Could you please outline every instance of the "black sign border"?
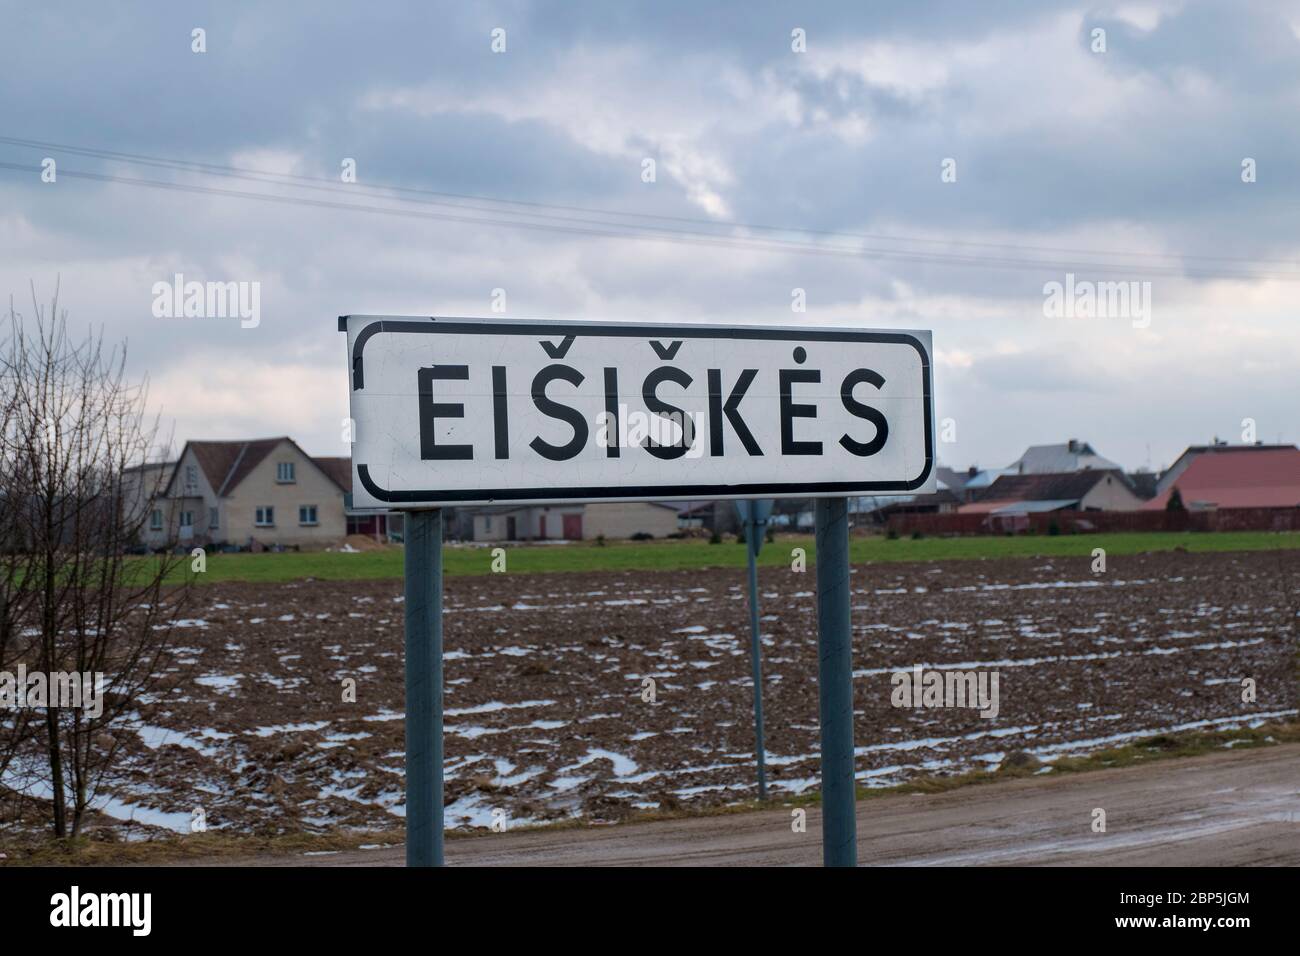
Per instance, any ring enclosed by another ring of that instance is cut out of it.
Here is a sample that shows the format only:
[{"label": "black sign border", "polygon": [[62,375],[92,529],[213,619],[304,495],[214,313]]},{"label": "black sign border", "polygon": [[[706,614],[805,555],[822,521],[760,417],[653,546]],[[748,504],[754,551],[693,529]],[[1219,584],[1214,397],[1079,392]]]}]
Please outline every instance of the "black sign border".
[{"label": "black sign border", "polygon": [[[925,484],[934,466],[932,385],[930,359],[918,338],[906,332],[779,328],[694,325],[646,325],[630,323],[568,323],[427,317],[423,319],[377,318],[356,334],[352,351],[352,391],[364,389],[363,351],[368,339],[381,333],[526,335],[532,337],[600,336],[767,340],[799,342],[865,342],[911,345],[921,358],[926,456],[921,475],[907,482],[756,483],[725,485],[690,485],[594,486],[559,488],[477,489],[470,491],[391,491],[376,485],[366,464],[354,463],[358,480],[373,498],[389,504],[429,507],[466,502],[587,502],[617,500],[706,499],[710,498],[843,496],[861,493],[908,492]],[[364,316],[339,316],[339,331],[347,331],[348,320],[371,318]]]}]

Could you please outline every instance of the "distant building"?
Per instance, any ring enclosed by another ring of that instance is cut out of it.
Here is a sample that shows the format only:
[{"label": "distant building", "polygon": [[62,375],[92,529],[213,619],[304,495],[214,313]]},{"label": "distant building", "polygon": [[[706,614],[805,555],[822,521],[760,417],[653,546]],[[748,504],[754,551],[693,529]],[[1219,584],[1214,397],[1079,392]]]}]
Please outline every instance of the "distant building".
[{"label": "distant building", "polygon": [[963,514],[979,513],[1004,515],[1036,513],[1067,510],[1092,511],[1136,511],[1145,503],[1128,482],[1123,472],[1117,469],[1050,474],[1003,475],[972,502],[961,506],[958,511]]},{"label": "distant building", "polygon": [[976,499],[1001,477],[1019,473],[1009,468],[995,469],[985,469],[981,470],[972,468],[962,486],[962,499],[969,502]]},{"label": "distant building", "polygon": [[678,529],[678,504],[665,502],[598,502],[586,504],[583,528],[585,537],[590,538],[602,537],[610,539],[629,538],[635,535],[646,534],[659,538],[676,533]]},{"label": "distant building", "polygon": [[696,530],[708,530],[712,528],[715,502],[709,501],[705,502],[686,502],[681,504],[677,513],[677,522],[679,529]]},{"label": "distant building", "polygon": [[1300,508],[1300,449],[1286,445],[1231,445],[1192,446],[1159,478],[1157,496],[1143,506],[1149,510],[1165,509],[1175,486],[1186,509],[1281,508]]},{"label": "distant building", "polygon": [[1149,500],[1157,494],[1158,477],[1155,473],[1147,471],[1138,471],[1126,473],[1126,478],[1138,496],[1145,500]]},{"label": "distant building", "polygon": [[957,512],[962,502],[952,491],[945,487],[941,487],[934,493],[911,496],[900,499],[895,499],[875,512],[878,521],[883,521],[893,514],[941,514]]},{"label": "distant building", "polygon": [[678,531],[678,505],[659,502],[597,502],[585,504],[540,506],[502,505],[461,509],[471,519],[471,532],[473,541],[550,540],[581,540],[602,537],[610,539],[630,538],[636,535],[665,537]]},{"label": "distant building", "polygon": [[[346,533],[343,499],[348,490],[288,436],[244,441],[188,441],[176,462],[146,467],[167,469],[168,477],[159,494],[154,495],[141,542],[154,548],[177,544],[209,545],[226,543],[244,546],[324,546],[341,540]],[[151,473],[141,470],[141,487]]]},{"label": "distant building", "polygon": [[1015,474],[1027,475],[1036,474],[1057,474],[1090,470],[1121,470],[1121,466],[1099,455],[1088,442],[1070,438],[1066,443],[1060,444],[1030,446],[1019,459],[1011,464],[1005,471]]},{"label": "distant building", "polygon": [[329,456],[325,457],[313,457],[313,461],[345,491],[343,502],[346,534],[369,536],[380,542],[401,540],[404,528],[404,516],[403,512],[378,511],[371,509],[359,510],[354,507],[352,492],[352,461],[350,456]]},{"label": "distant building", "polygon": [[123,473],[123,513],[128,521],[137,520],[143,515],[139,544],[156,550],[176,540],[179,522],[179,505],[162,497],[170,481],[176,462],[153,462],[126,468]]},{"label": "distant building", "polygon": [[959,471],[942,465],[935,468],[936,477],[939,486],[947,489],[959,498],[965,498],[964,490],[968,481],[975,477],[979,472],[978,468],[972,467],[964,471]]}]

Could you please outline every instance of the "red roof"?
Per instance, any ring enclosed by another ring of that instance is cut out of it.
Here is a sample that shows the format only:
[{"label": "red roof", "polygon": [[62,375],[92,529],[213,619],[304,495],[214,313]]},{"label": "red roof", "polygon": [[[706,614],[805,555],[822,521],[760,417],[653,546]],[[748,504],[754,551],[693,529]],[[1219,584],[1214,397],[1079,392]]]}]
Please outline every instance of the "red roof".
[{"label": "red roof", "polygon": [[1193,460],[1170,488],[1144,505],[1142,510],[1160,510],[1165,508],[1174,487],[1179,490],[1184,505],[1190,508],[1194,502],[1202,502],[1222,508],[1279,507],[1300,507],[1300,449],[1288,447],[1273,449],[1220,449],[1211,454],[1202,454]]}]

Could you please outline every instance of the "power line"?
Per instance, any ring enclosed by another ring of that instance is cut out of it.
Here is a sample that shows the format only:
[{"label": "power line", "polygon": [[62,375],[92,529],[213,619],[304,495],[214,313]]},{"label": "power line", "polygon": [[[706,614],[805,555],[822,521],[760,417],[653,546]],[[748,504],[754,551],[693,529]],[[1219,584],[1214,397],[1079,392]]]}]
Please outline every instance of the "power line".
[{"label": "power line", "polygon": [[[342,184],[335,179],[162,157],[0,136],[0,143],[30,148],[52,149],[103,159],[189,171],[201,170],[213,174],[287,185],[320,184],[337,193],[356,190],[376,190],[456,200],[454,204],[462,206],[467,202],[486,202],[506,206],[520,206],[539,209],[697,225],[715,229],[737,229],[792,233],[874,241],[965,246],[1026,252],[1047,252],[1071,255],[1128,257],[1298,266],[1294,260],[1173,253],[1083,249],[1079,248],[850,232],[613,210],[466,194],[384,184],[356,183]],[[647,228],[631,222],[610,224]],[[545,216],[515,210],[511,214]],[[399,202],[402,197],[387,197]],[[495,208],[481,211],[499,212]]]},{"label": "power line", "polygon": [[[774,238],[727,236],[665,227],[548,216],[544,214],[501,210],[508,216],[528,215],[542,220],[499,219],[415,211],[410,209],[224,189],[210,186],[154,180],[85,171],[63,169],[58,172],[66,177],[168,190],[311,207],[510,228],[521,228],[608,238],[663,241],[756,251],[770,251],[919,263],[976,266],[994,268],[1066,271],[1081,267],[1111,272],[1131,271],[1134,266],[1099,262],[1071,263],[1048,260],[963,255],[915,250],[861,248]],[[1157,265],[1141,265],[1141,269],[1147,274],[1180,277],[1296,280],[1300,275],[1231,270],[1190,270]],[[231,166],[218,174],[274,185],[287,185],[259,174],[239,172]],[[1,169],[40,173],[41,167],[0,162]],[[342,187],[333,185],[326,191],[337,194],[352,190],[352,183]],[[450,205],[423,199],[418,205]],[[392,202],[414,202],[397,197],[382,197]],[[487,211],[459,204],[449,204],[472,211]],[[172,162],[150,159],[151,164]]]}]

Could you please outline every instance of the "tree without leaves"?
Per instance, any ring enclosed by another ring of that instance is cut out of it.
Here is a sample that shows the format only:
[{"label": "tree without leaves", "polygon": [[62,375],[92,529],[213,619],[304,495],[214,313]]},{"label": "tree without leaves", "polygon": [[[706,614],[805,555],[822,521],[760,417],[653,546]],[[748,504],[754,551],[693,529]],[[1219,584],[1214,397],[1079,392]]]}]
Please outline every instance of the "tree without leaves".
[{"label": "tree without leaves", "polygon": [[75,837],[112,770],[120,745],[109,731],[126,722],[155,680],[158,662],[186,589],[163,585],[182,558],[134,559],[127,554],[137,542],[165,476],[162,469],[141,469],[158,435],[158,419],[146,416],[147,386],[130,382],[125,375],[125,346],[105,348],[102,332],[77,339],[69,334],[66,313],[59,312],[57,288],[48,312],[34,301],[34,316],[29,322],[11,306],[0,346],[0,536],[0,671],[25,664],[29,672],[104,674],[102,713],[84,707],[47,706],[43,711],[0,711],[0,770],[10,790],[49,799],[53,834]]}]

